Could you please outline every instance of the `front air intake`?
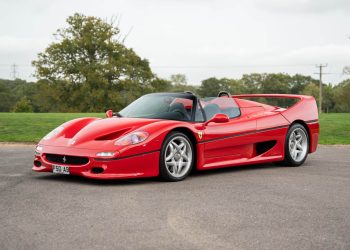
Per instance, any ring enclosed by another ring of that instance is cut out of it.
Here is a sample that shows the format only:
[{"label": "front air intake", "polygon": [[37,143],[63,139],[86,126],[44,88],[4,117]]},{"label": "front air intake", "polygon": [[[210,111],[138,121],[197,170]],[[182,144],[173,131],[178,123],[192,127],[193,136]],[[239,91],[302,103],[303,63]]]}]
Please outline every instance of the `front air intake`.
[{"label": "front air intake", "polygon": [[92,173],[97,174],[103,173],[104,169],[101,167],[93,167],[91,170]]},{"label": "front air intake", "polygon": [[46,158],[49,162],[62,164],[73,165],[84,165],[88,163],[89,162],[89,158],[85,157],[71,156],[64,155],[50,154],[46,154]]}]

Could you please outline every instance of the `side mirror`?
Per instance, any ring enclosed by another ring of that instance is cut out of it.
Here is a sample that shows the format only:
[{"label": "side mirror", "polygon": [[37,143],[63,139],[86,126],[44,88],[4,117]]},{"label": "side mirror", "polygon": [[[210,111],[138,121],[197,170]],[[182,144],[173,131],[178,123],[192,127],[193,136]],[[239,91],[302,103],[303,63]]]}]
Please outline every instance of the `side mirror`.
[{"label": "side mirror", "polygon": [[210,123],[212,122],[217,123],[224,123],[229,122],[229,117],[225,114],[217,114],[209,120],[204,123],[203,125],[206,126]]},{"label": "side mirror", "polygon": [[224,123],[229,122],[229,117],[225,114],[217,114],[209,120],[201,124],[195,125],[196,129],[200,130],[204,130],[207,125],[212,122],[217,123]]},{"label": "side mirror", "polygon": [[113,111],[111,110],[107,110],[106,113],[105,113],[107,118],[112,118],[113,116]]}]

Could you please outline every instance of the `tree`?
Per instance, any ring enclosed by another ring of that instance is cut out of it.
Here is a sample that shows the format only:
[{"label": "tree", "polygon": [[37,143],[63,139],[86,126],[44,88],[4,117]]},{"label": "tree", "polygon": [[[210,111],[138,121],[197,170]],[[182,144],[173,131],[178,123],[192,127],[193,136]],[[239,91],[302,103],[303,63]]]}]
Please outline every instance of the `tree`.
[{"label": "tree", "polygon": [[4,80],[0,80],[0,101],[1,99],[0,106],[0,112],[6,112],[10,111],[10,107],[14,106],[13,105],[13,101],[14,97],[9,86],[8,81]]},{"label": "tree", "polygon": [[230,92],[232,95],[239,94],[244,94],[248,91],[246,91],[246,86],[244,86],[243,82],[240,80],[230,79],[229,82],[229,86]]},{"label": "tree", "polygon": [[323,92],[322,105],[322,109],[327,113],[332,111],[333,109],[334,111],[335,102],[336,104],[334,97],[334,89],[332,85],[330,84],[323,84]]},{"label": "tree", "polygon": [[335,110],[338,112],[350,112],[350,79],[347,79],[338,84],[339,85],[335,87],[335,89],[334,93],[336,102],[335,105]]},{"label": "tree", "polygon": [[177,92],[192,91],[193,93],[193,86],[191,86],[187,85],[187,80],[186,75],[182,74],[174,74],[170,76],[170,80],[171,86],[170,90],[173,92]]},{"label": "tree", "polygon": [[[35,83],[22,80],[21,79],[9,80],[0,79],[0,112],[7,112],[12,111],[12,110],[14,106],[21,98],[25,96],[31,101],[32,101],[32,96],[35,90]],[[35,109],[34,106],[33,104],[33,109]]]},{"label": "tree", "polygon": [[182,74],[174,74],[170,76],[170,80],[173,85],[187,85],[187,80],[186,75]]},{"label": "tree", "polygon": [[278,74],[264,74],[263,76],[263,80],[260,84],[260,92],[268,94],[270,93],[274,93],[285,94],[290,93],[290,89],[289,82],[291,81],[291,77],[289,75],[280,73]]},{"label": "tree", "polygon": [[248,94],[259,93],[259,89],[261,88],[261,85],[264,80],[266,76],[267,75],[254,73],[252,74],[244,74],[241,79],[243,86],[245,86],[246,90],[246,91]]},{"label": "tree", "polygon": [[[41,112],[52,112],[67,111],[67,102],[69,106],[69,99],[68,96],[65,102],[60,101],[64,99],[63,95],[62,86],[61,84],[51,84],[45,80],[39,80],[35,85],[35,91],[31,97],[33,106],[34,106],[36,111]],[[77,111],[76,109],[71,111]]]},{"label": "tree", "polygon": [[30,102],[26,96],[23,97],[15,104],[13,108],[13,112],[33,112],[33,108]]},{"label": "tree", "polygon": [[306,76],[298,74],[295,75],[290,78],[290,79],[289,83],[292,95],[293,94],[298,94],[302,93],[306,85],[307,85],[310,83],[318,84],[318,80],[313,79],[311,76]]},{"label": "tree", "polygon": [[343,69],[343,74],[350,75],[350,66],[345,66]]},{"label": "tree", "polygon": [[208,96],[214,97],[212,96],[217,96],[220,91],[226,91],[230,92],[231,82],[233,80],[225,78],[220,79],[213,77],[202,81],[201,85],[199,89],[199,94],[204,97],[210,97]]},{"label": "tree", "polygon": [[152,89],[150,89],[150,91],[157,92],[164,92],[171,91],[172,89],[172,85],[170,81],[158,78],[155,78],[151,83]]},{"label": "tree", "polygon": [[47,81],[49,85],[53,85],[64,92],[60,94],[61,100],[69,104],[69,107],[63,108],[63,111],[74,107],[78,111],[100,111],[107,108],[116,107],[121,108],[124,104],[119,94],[127,91],[132,90],[135,95],[139,95],[147,91],[156,77],[152,72],[146,59],[142,59],[131,49],[127,48],[119,41],[120,31],[113,23],[108,23],[98,18],[90,16],[85,16],[81,14],[75,14],[67,18],[68,28],[58,29],[55,35],[56,41],[52,43],[46,48],[44,52],[38,54],[38,59],[32,62],[36,69],[36,75],[39,79]]},{"label": "tree", "polygon": [[319,86],[317,84],[311,83],[310,84],[306,85],[304,89],[303,94],[306,95],[313,96],[317,101],[318,104],[319,90]]}]

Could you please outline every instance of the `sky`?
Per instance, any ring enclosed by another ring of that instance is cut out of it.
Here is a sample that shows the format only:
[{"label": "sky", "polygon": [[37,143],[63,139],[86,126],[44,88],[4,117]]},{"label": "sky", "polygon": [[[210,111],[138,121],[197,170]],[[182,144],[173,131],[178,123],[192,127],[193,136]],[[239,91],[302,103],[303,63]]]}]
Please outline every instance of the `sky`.
[{"label": "sky", "polygon": [[325,82],[336,84],[350,76],[342,74],[343,67],[350,64],[350,0],[342,0],[202,0],[101,0],[97,1],[85,0],[0,0],[0,78],[11,79],[12,64],[16,64],[17,77],[28,80],[36,80],[33,76],[34,70],[31,65],[37,54],[45,49],[49,43],[54,41],[52,34],[59,28],[66,27],[65,18],[75,13],[95,16],[108,20],[117,16],[122,34],[127,36],[125,45],[134,49],[138,55],[149,60],[152,70],[160,77],[169,78],[171,74],[185,74],[190,84],[199,84],[203,80],[210,77],[240,78],[242,74],[257,73],[284,73],[293,74],[300,73],[318,78],[316,64],[327,64],[323,78]]}]

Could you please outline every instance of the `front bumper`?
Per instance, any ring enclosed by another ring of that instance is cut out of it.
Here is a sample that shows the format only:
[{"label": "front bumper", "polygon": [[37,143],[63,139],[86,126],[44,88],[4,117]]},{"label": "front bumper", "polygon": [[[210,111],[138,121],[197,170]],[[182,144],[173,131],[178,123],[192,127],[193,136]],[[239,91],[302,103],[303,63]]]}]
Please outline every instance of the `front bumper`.
[{"label": "front bumper", "polygon": [[[38,172],[53,172],[53,165],[68,166],[70,174],[96,179],[122,179],[158,176],[159,172],[159,151],[148,152],[126,157],[106,158],[96,157],[97,150],[90,150],[73,148],[61,147],[43,146],[43,152],[36,152],[34,162],[38,161],[40,162],[40,166],[33,165],[32,170]],[[46,154],[53,154],[71,156],[87,157],[90,161],[84,165],[72,165],[68,164],[51,162],[46,158]],[[95,173],[93,169],[97,169],[95,168],[104,169],[99,173]]]}]

